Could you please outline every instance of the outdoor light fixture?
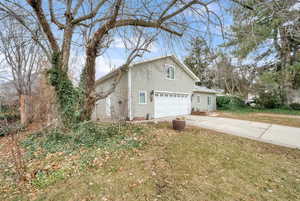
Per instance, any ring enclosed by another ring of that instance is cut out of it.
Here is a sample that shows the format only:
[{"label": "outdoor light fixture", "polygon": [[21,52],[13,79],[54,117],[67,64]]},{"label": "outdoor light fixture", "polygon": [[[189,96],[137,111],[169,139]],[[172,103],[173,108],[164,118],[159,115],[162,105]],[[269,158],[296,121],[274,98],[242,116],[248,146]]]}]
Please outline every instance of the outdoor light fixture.
[{"label": "outdoor light fixture", "polygon": [[154,91],[153,89],[150,93],[150,101],[152,102],[153,101]]}]

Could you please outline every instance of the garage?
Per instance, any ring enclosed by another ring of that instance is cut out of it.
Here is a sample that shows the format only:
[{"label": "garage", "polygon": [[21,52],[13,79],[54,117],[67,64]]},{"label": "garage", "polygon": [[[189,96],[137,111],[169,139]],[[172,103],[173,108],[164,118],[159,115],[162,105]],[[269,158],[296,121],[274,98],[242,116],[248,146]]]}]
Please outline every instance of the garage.
[{"label": "garage", "polygon": [[190,94],[185,93],[167,92],[162,92],[156,91],[154,94],[154,118],[166,117],[169,116],[186,115],[191,113],[191,101]]}]

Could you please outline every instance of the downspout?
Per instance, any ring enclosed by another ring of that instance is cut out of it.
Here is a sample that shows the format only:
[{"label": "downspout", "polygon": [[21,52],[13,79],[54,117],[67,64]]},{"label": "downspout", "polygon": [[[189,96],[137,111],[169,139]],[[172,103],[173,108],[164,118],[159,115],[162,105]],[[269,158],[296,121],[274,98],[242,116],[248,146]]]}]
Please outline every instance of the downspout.
[{"label": "downspout", "polygon": [[131,122],[132,118],[132,106],[131,108],[132,103],[132,99],[131,92],[132,94],[131,86],[132,82],[130,81],[132,80],[131,73],[131,67],[129,67],[128,72],[128,117]]}]

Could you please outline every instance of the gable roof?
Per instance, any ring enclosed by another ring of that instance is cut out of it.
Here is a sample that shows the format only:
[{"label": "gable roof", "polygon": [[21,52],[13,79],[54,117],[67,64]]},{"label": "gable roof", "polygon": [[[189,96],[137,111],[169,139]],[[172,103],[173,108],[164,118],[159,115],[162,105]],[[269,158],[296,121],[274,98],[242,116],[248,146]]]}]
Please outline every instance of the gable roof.
[{"label": "gable roof", "polygon": [[[199,81],[199,78],[184,64],[174,55],[166,55],[168,56],[164,56],[153,58],[139,62],[133,63],[128,67],[130,68],[138,66],[142,64],[149,63],[159,60],[169,58],[171,59],[185,71],[190,77],[196,81]],[[96,85],[97,85],[112,77],[116,75],[118,71],[118,70],[122,69],[121,70],[125,68],[126,67],[121,66],[119,67],[107,74],[96,81]]]}]

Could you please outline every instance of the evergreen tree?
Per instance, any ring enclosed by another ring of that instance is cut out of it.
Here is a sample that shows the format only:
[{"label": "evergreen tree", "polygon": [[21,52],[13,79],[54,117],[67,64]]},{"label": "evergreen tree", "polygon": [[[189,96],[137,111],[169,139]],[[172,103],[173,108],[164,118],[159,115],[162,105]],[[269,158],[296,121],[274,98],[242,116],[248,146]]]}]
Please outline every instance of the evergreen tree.
[{"label": "evergreen tree", "polygon": [[299,33],[300,25],[300,17],[296,0],[283,1],[275,0],[247,0],[243,3],[254,9],[246,9],[240,6],[234,6],[232,11],[234,22],[230,29],[232,38],[223,46],[228,47],[232,47],[234,56],[244,59],[250,56],[254,56],[256,62],[270,67],[265,69],[273,71],[276,75],[276,79],[282,102],[286,103],[288,98],[287,97],[288,89],[299,87],[299,80],[300,72],[298,68],[299,64],[300,37]]},{"label": "evergreen tree", "polygon": [[208,87],[212,87],[212,75],[209,68],[212,63],[213,58],[214,60],[213,52],[209,47],[207,43],[204,39],[200,37],[195,37],[190,44],[190,51],[188,56],[184,59],[184,63],[189,67],[191,71],[195,73],[195,75],[199,77],[200,81],[197,85],[203,85]]}]

